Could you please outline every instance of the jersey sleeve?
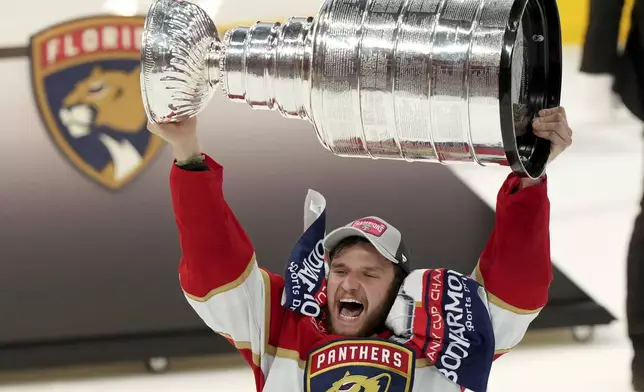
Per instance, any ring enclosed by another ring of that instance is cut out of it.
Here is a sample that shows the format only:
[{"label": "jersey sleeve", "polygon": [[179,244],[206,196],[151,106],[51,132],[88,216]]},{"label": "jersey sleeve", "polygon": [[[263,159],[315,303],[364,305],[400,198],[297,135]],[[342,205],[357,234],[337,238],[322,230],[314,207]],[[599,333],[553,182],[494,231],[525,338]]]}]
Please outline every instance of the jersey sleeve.
[{"label": "jersey sleeve", "polygon": [[208,327],[225,338],[239,350],[253,370],[259,387],[263,384],[269,361],[263,357],[267,351],[270,335],[278,332],[283,315],[280,300],[284,284],[283,278],[259,268],[252,243],[224,198],[223,191],[223,167],[206,155],[207,170],[199,171],[184,170],[173,165],[170,176],[170,184],[172,200],[182,253],[179,269],[179,280],[187,301]]},{"label": "jersey sleeve", "polygon": [[473,274],[467,276],[448,269],[416,269],[405,278],[386,320],[386,324],[400,342],[413,344],[424,358],[450,380],[464,388],[480,392],[485,392],[493,361],[519,343],[530,325],[547,302],[549,286],[552,278],[549,237],[549,205],[546,180],[535,186],[519,189],[520,179],[510,174],[499,191],[495,226]]},{"label": "jersey sleeve", "polygon": [[530,324],[538,315],[547,302],[549,289],[552,279],[552,268],[550,254],[550,237],[549,233],[550,205],[547,193],[547,178],[537,185],[519,189],[520,179],[512,173],[505,181],[498,193],[497,199],[495,227],[482,253],[472,276],[486,291],[495,338],[495,348],[497,357],[514,347],[522,340]]}]

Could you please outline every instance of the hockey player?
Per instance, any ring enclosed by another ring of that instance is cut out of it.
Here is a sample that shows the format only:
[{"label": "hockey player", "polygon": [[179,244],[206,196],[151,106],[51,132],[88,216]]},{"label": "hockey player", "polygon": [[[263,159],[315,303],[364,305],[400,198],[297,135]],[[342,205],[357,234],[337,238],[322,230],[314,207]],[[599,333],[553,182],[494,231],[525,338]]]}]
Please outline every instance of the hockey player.
[{"label": "hockey player", "polygon": [[[150,131],[165,139],[172,147],[175,159],[170,175],[170,186],[182,252],[179,270],[180,282],[188,302],[208,326],[235,346],[253,370],[257,391],[273,392],[292,391],[352,391],[383,392],[414,391],[457,392],[467,389],[477,392],[485,392],[492,361],[518,344],[532,321],[546,304],[549,285],[552,279],[549,238],[549,205],[546,177],[534,181],[509,174],[498,193],[495,227],[474,271],[469,277],[446,269],[411,270],[411,261],[400,232],[387,222],[377,217],[361,218],[329,233],[318,242],[307,237],[323,219],[324,200],[313,192],[308,201],[320,207],[291,255],[286,277],[260,268],[252,244],[225,200],[222,191],[223,167],[202,152],[197,135],[196,118],[177,124],[149,125]],[[541,111],[533,126],[536,135],[552,142],[551,161],[571,144],[572,134],[562,107]],[[306,309],[301,304],[308,300],[312,306]]]}]

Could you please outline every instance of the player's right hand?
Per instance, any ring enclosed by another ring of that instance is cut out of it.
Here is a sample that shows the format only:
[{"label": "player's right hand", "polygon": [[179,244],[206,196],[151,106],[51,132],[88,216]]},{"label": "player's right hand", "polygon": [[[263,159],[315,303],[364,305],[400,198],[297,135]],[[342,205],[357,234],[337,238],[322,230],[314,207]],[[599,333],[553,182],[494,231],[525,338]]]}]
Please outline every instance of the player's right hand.
[{"label": "player's right hand", "polygon": [[197,134],[197,117],[193,117],[180,122],[159,124],[148,122],[148,130],[152,133],[162,138],[172,147],[174,156],[177,161],[183,161],[195,156],[201,154],[201,149]]},{"label": "player's right hand", "polygon": [[180,122],[159,124],[151,122],[148,122],[148,130],[154,134],[156,134],[167,142],[172,145],[185,143],[188,140],[196,136],[197,117],[193,117]]}]

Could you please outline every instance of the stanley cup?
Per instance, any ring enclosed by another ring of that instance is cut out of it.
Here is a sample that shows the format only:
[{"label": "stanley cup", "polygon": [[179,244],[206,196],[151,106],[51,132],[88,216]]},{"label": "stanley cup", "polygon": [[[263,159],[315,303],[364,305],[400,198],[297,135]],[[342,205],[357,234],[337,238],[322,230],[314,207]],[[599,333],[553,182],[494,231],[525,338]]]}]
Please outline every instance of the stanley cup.
[{"label": "stanley cup", "polygon": [[534,178],[543,174],[550,152],[550,141],[533,136],[530,123],[540,109],[559,105],[561,86],[561,33],[556,0],[324,0],[316,17],[293,17],[280,24],[259,22],[249,27],[238,27],[228,30],[222,40],[214,23],[204,11],[194,4],[180,0],[156,0],[149,9],[144,28],[141,62],[141,85],[146,113],[151,121],[159,123],[179,121],[197,114],[206,107],[218,85],[228,99],[246,103],[256,109],[276,110],[288,118],[306,119],[312,123],[321,144],[337,156],[448,163],[455,162],[507,165],[517,174]]}]

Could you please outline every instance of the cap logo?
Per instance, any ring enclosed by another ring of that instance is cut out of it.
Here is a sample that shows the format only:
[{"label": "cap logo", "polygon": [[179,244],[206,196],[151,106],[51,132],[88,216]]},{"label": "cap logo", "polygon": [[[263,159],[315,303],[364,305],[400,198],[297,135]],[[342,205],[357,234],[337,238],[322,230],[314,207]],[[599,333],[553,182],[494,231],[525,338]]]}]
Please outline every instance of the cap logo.
[{"label": "cap logo", "polygon": [[366,233],[379,237],[386,231],[387,227],[384,223],[374,219],[361,219],[352,223],[351,227],[359,229]]}]

